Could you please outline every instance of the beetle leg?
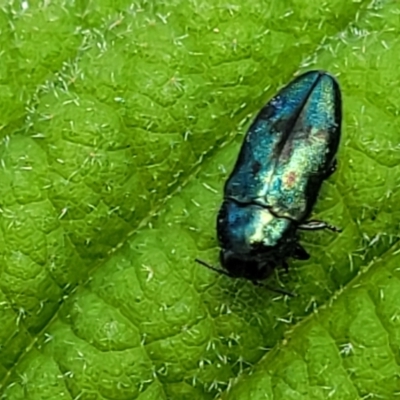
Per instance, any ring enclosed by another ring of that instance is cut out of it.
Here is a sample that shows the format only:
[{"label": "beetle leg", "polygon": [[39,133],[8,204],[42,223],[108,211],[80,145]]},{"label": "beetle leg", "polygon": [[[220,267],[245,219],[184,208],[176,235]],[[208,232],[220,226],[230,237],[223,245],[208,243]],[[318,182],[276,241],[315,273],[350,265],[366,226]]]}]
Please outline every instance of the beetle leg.
[{"label": "beetle leg", "polygon": [[262,286],[271,291],[277,293],[284,295],[286,295],[292,297],[297,297],[297,294],[296,294],[292,292],[286,291],[286,290],[273,287],[272,287],[268,285],[263,284]]},{"label": "beetle leg", "polygon": [[298,243],[297,243],[295,248],[294,251],[293,258],[301,260],[308,260],[310,257],[309,253]]},{"label": "beetle leg", "polygon": [[309,220],[311,221],[307,221],[302,224],[298,225],[298,229],[307,230],[317,230],[326,229],[330,230],[334,232],[341,232],[343,231],[339,228],[335,226],[329,224],[323,221],[315,220]]},{"label": "beetle leg", "polygon": [[292,297],[297,297],[297,294],[287,291],[283,289],[273,287],[266,284],[262,283],[258,281],[252,281],[252,283],[256,286],[262,287],[266,288],[266,289],[279,294],[286,295]]}]

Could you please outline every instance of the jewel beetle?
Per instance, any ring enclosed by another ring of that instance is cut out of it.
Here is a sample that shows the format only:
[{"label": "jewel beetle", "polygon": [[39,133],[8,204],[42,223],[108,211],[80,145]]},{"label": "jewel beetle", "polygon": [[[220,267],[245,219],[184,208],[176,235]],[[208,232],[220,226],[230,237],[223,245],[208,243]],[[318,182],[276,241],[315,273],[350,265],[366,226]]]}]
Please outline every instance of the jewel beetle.
[{"label": "jewel beetle", "polygon": [[340,88],[336,79],[327,72],[318,70],[307,72],[297,77],[278,92],[259,112],[245,136],[237,161],[224,187],[224,198],[217,219],[217,233],[220,246],[220,262],[223,269],[214,268],[203,261],[195,259],[200,263],[223,274],[238,278],[242,277],[257,283],[267,278],[277,266],[282,266],[287,270],[287,258],[293,258],[303,260],[309,259],[309,255],[299,242],[298,230],[311,230],[328,229],[334,231],[341,230],[323,221],[308,220],[315,204],[322,184],[336,169],[336,156],[339,145],[341,133],[342,105]]}]

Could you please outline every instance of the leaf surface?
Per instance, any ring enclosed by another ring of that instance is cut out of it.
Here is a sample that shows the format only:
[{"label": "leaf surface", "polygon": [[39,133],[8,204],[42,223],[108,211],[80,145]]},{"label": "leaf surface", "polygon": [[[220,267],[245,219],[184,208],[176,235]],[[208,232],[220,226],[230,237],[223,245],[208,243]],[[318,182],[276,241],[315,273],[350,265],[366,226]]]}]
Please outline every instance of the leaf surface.
[{"label": "leaf surface", "polygon": [[[210,399],[229,388],[236,377],[255,368],[254,377],[265,377],[265,359],[274,356],[283,337],[312,322],[314,309],[330,302],[340,288],[350,286],[362,267],[386,252],[396,239],[399,221],[396,126],[397,68],[394,59],[399,24],[396,5],[389,2],[382,7],[337,0],[321,8],[320,3],[299,1],[232,3],[204,1],[186,2],[72,2],[4,4],[0,16],[5,61],[0,70],[3,137],[1,148],[1,198],[0,363],[1,391],[5,399]],[[302,236],[313,257],[308,263],[292,262],[289,276],[279,272],[270,284],[283,284],[300,295],[295,299],[284,299],[249,283],[220,277],[192,262],[196,256],[216,263],[215,217],[220,203],[223,183],[232,167],[250,118],[298,69],[311,68],[325,68],[338,76],[344,92],[345,126],[339,169],[324,187],[315,214],[345,228],[343,234],[313,233]],[[258,380],[242,377],[238,386],[225,396],[245,396],[252,387],[258,387]]]}]

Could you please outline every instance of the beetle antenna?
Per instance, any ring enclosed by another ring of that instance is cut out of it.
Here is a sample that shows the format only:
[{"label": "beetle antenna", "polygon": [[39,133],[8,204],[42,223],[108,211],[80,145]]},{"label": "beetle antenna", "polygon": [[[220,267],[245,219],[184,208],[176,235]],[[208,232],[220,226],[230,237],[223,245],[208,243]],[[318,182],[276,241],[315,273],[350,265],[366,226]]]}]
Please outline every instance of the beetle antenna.
[{"label": "beetle antenna", "polygon": [[213,266],[202,260],[196,258],[195,261],[200,264],[204,266],[209,269],[221,274],[231,277],[231,275],[227,272],[222,269],[217,268]]},{"label": "beetle antenna", "polygon": [[273,287],[258,281],[252,281],[254,285],[266,288],[266,289],[279,294],[286,295],[292,297],[297,297],[297,294],[287,291],[286,290]]}]

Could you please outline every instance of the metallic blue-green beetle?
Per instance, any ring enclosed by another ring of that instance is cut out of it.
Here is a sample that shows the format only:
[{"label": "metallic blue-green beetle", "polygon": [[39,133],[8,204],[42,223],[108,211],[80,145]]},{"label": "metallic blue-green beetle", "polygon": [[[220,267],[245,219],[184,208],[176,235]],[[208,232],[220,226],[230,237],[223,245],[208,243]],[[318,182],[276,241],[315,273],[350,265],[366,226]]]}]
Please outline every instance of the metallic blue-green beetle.
[{"label": "metallic blue-green beetle", "polygon": [[[225,270],[217,270],[229,276],[247,278],[255,283],[268,277],[275,267],[282,265],[287,269],[286,259],[290,257],[301,259],[308,259],[309,255],[299,243],[297,233],[298,229],[314,230],[327,228],[338,232],[338,229],[322,221],[308,220],[323,181],[334,172],[336,165],[336,157],[341,135],[341,95],[338,83],[331,75],[322,71],[310,71],[298,77],[278,92],[258,114],[245,137],[237,162],[224,188],[224,199],[217,218],[217,232],[221,249],[220,261]],[[196,261],[215,269],[202,261]]]}]

